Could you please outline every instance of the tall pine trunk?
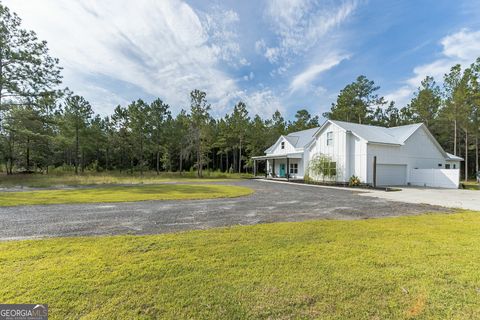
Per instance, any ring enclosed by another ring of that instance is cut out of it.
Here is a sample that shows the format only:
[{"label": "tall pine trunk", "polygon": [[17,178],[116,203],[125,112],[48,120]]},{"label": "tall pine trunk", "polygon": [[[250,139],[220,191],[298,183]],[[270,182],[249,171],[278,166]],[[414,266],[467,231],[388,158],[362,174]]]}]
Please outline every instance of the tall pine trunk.
[{"label": "tall pine trunk", "polygon": [[183,168],[183,151],[181,148],[180,152],[179,163],[179,169],[181,175]]},{"label": "tall pine trunk", "polygon": [[105,151],[106,151],[105,154],[106,163],[105,168],[107,172],[109,169],[109,148],[107,147]]},{"label": "tall pine trunk", "polygon": [[79,155],[79,130],[78,125],[76,125],[75,132],[76,136],[75,155],[75,174],[78,175],[78,171]]},{"label": "tall pine trunk", "polygon": [[229,170],[229,158],[228,149],[226,152],[226,172],[230,171]]},{"label": "tall pine trunk", "polygon": [[29,171],[30,169],[30,141],[29,137],[27,137],[26,154],[26,170]]},{"label": "tall pine trunk", "polygon": [[469,130],[465,129],[465,176],[464,180],[467,181],[468,181],[468,131]]},{"label": "tall pine trunk", "polygon": [[479,171],[479,145],[478,132],[475,138],[475,143],[476,157],[475,168],[477,175]]},{"label": "tall pine trunk", "polygon": [[238,168],[238,172],[241,173],[242,165],[242,140],[240,140],[239,153],[239,161],[238,159],[239,164]]},{"label": "tall pine trunk", "polygon": [[156,158],[156,171],[157,175],[159,175],[160,169],[159,162],[160,164],[160,152],[158,148],[157,147]]},{"label": "tall pine trunk", "polygon": [[140,142],[140,168],[141,176],[143,176],[143,136]]},{"label": "tall pine trunk", "polygon": [[458,121],[454,120],[454,155],[457,155],[457,122]]}]

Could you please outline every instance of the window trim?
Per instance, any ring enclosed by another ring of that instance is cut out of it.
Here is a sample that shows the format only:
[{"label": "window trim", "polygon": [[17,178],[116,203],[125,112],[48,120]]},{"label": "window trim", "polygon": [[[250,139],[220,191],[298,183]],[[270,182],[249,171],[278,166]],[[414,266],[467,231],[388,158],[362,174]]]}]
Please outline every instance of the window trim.
[{"label": "window trim", "polygon": [[328,131],[330,132],[327,132],[326,136],[326,140],[327,146],[329,146],[333,145],[333,131]]},{"label": "window trim", "polygon": [[290,163],[289,166],[290,164],[289,173],[292,174],[298,174],[298,163]]}]

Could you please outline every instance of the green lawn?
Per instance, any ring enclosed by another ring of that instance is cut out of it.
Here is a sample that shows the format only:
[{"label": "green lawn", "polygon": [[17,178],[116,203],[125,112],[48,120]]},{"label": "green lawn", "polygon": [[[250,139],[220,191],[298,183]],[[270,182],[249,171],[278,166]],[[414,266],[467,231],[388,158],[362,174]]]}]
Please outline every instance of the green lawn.
[{"label": "green lawn", "polygon": [[469,181],[467,182],[462,182],[463,185],[465,189],[472,190],[480,190],[480,188],[479,184],[475,181]]},{"label": "green lawn", "polygon": [[0,206],[34,205],[43,204],[84,203],[111,202],[124,202],[154,200],[172,200],[195,199],[225,198],[242,196],[251,194],[254,190],[244,187],[236,186],[205,184],[165,184],[161,185],[114,186],[106,187],[70,189],[64,190],[46,190],[14,192],[0,192]]},{"label": "green lawn", "polygon": [[480,213],[463,212],[455,214],[430,214],[418,216],[354,221],[314,221],[298,223],[279,223],[150,236],[125,236],[14,241],[0,243],[0,302],[5,303],[48,303],[51,319],[81,318],[102,319],[164,318],[169,319],[418,319],[480,319]]},{"label": "green lawn", "polygon": [[158,175],[154,172],[145,172],[142,176],[138,173],[131,174],[129,173],[122,173],[112,172],[103,173],[87,172],[83,174],[76,175],[70,172],[62,173],[38,174],[18,174],[10,175],[0,174],[0,187],[14,187],[18,186],[29,187],[47,187],[63,185],[72,186],[86,185],[117,184],[153,184],[173,182],[206,182],[219,181],[233,179],[250,178],[252,175],[244,174],[233,174],[217,172],[205,172],[203,178],[197,178],[194,172],[174,173],[163,172]]}]

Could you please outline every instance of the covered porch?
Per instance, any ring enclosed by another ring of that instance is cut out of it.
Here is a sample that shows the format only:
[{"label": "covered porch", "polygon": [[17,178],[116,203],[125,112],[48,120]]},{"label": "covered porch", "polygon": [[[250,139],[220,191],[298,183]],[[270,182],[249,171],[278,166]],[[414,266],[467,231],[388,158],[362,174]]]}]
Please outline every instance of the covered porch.
[{"label": "covered porch", "polygon": [[253,168],[255,177],[259,174],[258,169],[258,163],[261,161],[265,161],[265,169],[264,176],[269,179],[277,179],[290,181],[291,180],[302,180],[304,177],[304,168],[303,153],[288,153],[290,154],[275,155],[271,155],[252,157],[254,164]]}]

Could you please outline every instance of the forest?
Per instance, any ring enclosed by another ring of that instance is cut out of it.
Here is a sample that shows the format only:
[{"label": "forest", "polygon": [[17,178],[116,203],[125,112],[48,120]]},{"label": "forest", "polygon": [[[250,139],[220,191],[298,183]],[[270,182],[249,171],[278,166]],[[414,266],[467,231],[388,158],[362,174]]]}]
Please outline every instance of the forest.
[{"label": "forest", "polygon": [[80,173],[88,171],[115,171],[136,173],[172,171],[194,171],[201,177],[204,170],[228,172],[252,172],[251,156],[260,155],[283,134],[320,126],[325,118],[388,127],[424,122],[446,151],[466,158],[461,171],[464,177],[472,177],[479,169],[480,105],[480,57],[469,66],[453,65],[443,79],[425,78],[407,105],[399,106],[379,95],[380,87],[373,81],[362,75],[342,89],[328,112],[314,116],[305,108],[299,108],[293,119],[286,119],[278,110],[268,119],[248,113],[249,107],[241,100],[233,106],[232,112],[222,117],[213,117],[206,92],[196,89],[189,93],[190,104],[174,115],[168,103],[159,98],[149,102],[139,99],[123,106],[117,105],[111,115],[101,116],[95,113],[95,106],[71,89],[62,87],[62,68],[59,60],[51,56],[46,42],[39,39],[34,31],[22,29],[21,18],[0,3],[0,153],[1,171],[6,174],[40,172],[45,174],[61,171]]}]

